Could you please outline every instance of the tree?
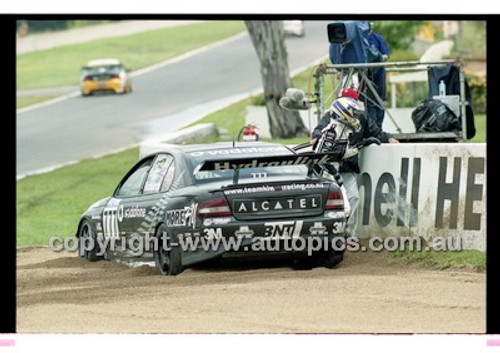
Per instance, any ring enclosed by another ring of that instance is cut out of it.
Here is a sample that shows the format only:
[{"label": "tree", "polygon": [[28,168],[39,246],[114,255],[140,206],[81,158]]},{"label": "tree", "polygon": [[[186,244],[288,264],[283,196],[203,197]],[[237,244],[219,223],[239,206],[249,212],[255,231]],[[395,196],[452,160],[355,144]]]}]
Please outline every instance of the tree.
[{"label": "tree", "polygon": [[374,32],[381,34],[384,38],[389,46],[390,50],[396,50],[400,49],[402,50],[409,49],[417,34],[426,23],[423,21],[374,21]]},{"label": "tree", "polygon": [[286,138],[298,136],[308,136],[308,132],[302,121],[298,112],[285,110],[279,106],[279,100],[285,93],[287,88],[291,87],[291,80],[289,74],[288,60],[286,48],[284,42],[284,35],[281,21],[244,21],[247,28],[261,65],[261,74],[264,91],[264,97],[268,113],[270,132],[273,137]]}]

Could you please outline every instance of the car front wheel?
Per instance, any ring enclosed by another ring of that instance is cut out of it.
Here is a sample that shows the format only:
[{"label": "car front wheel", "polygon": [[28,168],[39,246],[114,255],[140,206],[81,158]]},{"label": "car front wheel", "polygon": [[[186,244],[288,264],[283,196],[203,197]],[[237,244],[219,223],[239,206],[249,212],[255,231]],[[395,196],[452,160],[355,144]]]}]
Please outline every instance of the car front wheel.
[{"label": "car front wheel", "polygon": [[79,236],[79,253],[81,257],[93,262],[101,260],[105,257],[98,255],[99,248],[96,235],[90,222],[86,220],[83,223],[80,229]]}]

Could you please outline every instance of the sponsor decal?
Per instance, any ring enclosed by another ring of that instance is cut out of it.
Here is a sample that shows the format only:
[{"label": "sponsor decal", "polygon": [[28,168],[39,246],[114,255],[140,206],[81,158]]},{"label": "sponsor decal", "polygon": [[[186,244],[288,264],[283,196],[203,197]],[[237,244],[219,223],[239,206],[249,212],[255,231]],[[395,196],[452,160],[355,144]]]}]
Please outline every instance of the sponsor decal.
[{"label": "sponsor decal", "polygon": [[91,219],[94,220],[101,220],[101,216],[99,215],[92,215]]},{"label": "sponsor decal", "polygon": [[230,223],[231,219],[230,217],[219,217],[217,218],[207,218],[203,220],[203,225],[209,227],[207,226],[216,225],[224,225]]},{"label": "sponsor decal", "polygon": [[269,160],[257,159],[242,159],[238,161],[221,161],[205,162],[200,170],[223,170],[240,169],[251,168],[274,167],[284,166],[303,165],[311,165],[324,164],[328,162],[331,156],[327,155],[321,155],[317,157],[313,157],[298,155],[300,156],[289,156],[269,158]]},{"label": "sponsor decal", "polygon": [[196,217],[198,205],[196,202],[190,205],[192,206],[187,206],[182,209],[178,209],[168,210],[166,213],[167,227],[191,227],[195,228],[196,224]]},{"label": "sponsor decal", "polygon": [[252,153],[259,153],[259,154],[263,153],[284,152],[290,152],[288,149],[282,146],[274,146],[270,147],[259,147],[241,148],[225,149],[217,150],[201,151],[191,152],[189,155],[192,157],[211,156],[230,155],[234,155]]},{"label": "sponsor decal", "polygon": [[223,237],[222,230],[221,228],[205,228],[203,231],[203,236],[207,239],[219,239]]},{"label": "sponsor decal", "polygon": [[311,235],[326,235],[327,233],[327,227],[322,224],[324,223],[320,222],[314,222],[314,225],[309,228],[309,231]]},{"label": "sponsor decal", "polygon": [[264,223],[264,237],[284,239],[289,238],[296,238],[300,237],[301,229],[302,231],[303,221],[288,221],[284,222],[268,222]]},{"label": "sponsor decal", "polygon": [[[134,206],[136,207],[129,208],[124,211],[123,216],[125,218],[144,218],[146,214],[146,209],[144,208],[139,208],[138,206]],[[123,208],[123,206],[120,207]]]},{"label": "sponsor decal", "polygon": [[281,189],[286,191],[293,190],[298,190],[317,189],[321,189],[325,188],[325,184],[323,183],[308,183],[306,184],[296,184],[286,185],[282,185]]},{"label": "sponsor decal", "polygon": [[233,209],[235,213],[269,212],[272,211],[297,210],[304,209],[315,209],[320,208],[322,204],[320,195],[315,195],[311,196],[307,196],[282,199],[252,200],[237,200],[233,201]]},{"label": "sponsor decal", "polygon": [[[377,179],[367,172],[363,172],[360,176],[360,187],[364,192],[364,196],[358,209],[358,215],[361,219],[361,225],[366,226],[375,223],[381,227],[393,226],[402,227],[419,227],[419,215],[425,212],[427,219],[420,220],[423,224],[431,217],[432,223],[428,225],[438,230],[445,229],[456,229],[468,231],[480,231],[484,229],[483,219],[486,160],[484,157],[459,157],[437,156],[434,161],[430,161],[419,157],[411,158],[401,157],[399,173],[384,172]],[[428,167],[434,162],[436,170],[436,180],[433,180],[432,191],[433,198],[429,198],[429,186]]]},{"label": "sponsor decal", "polygon": [[246,187],[234,189],[226,190],[224,194],[228,195],[243,194],[250,193],[271,192],[283,190],[288,191],[303,190],[301,191],[312,189],[322,189],[329,186],[327,184],[321,183],[314,183],[298,184],[294,183],[289,185],[273,185],[271,186],[265,185],[253,187]]},{"label": "sponsor decal", "polygon": [[242,194],[249,193],[270,192],[272,192],[278,190],[276,186],[260,186],[256,187],[247,187],[236,189],[226,190],[225,193],[227,195]]},{"label": "sponsor decal", "polygon": [[325,216],[328,218],[334,219],[343,218],[345,217],[345,215],[343,211],[327,211],[329,212],[325,212]]},{"label": "sponsor decal", "polygon": [[236,231],[235,231],[234,235],[237,237],[249,238],[253,237],[254,233],[254,231],[247,226],[240,226],[238,230]]},{"label": "sponsor decal", "polygon": [[337,234],[344,233],[345,231],[345,222],[334,222],[333,225],[332,230],[332,234]]}]

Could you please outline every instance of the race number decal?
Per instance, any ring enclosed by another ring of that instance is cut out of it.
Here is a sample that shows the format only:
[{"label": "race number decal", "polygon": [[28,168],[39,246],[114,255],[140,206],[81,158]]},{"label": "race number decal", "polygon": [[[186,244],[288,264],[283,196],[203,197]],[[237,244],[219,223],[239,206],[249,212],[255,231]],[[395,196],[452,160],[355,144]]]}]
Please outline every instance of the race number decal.
[{"label": "race number decal", "polygon": [[[108,207],[103,210],[102,221],[102,225],[104,237],[109,238],[115,237],[115,238],[119,236],[118,217],[122,218],[122,215],[118,215],[120,207]],[[120,209],[123,210],[123,208]]]}]

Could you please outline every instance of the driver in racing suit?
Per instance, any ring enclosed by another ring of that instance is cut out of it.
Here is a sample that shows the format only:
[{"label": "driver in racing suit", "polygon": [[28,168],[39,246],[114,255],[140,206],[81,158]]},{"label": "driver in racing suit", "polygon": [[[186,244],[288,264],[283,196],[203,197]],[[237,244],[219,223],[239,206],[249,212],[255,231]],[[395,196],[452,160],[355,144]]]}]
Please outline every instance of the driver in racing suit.
[{"label": "driver in racing suit", "polygon": [[[349,146],[355,146],[361,143],[368,138],[373,137],[379,140],[383,143],[400,143],[392,135],[382,130],[373,119],[369,118],[359,104],[354,104],[346,105],[344,112],[354,118],[359,119],[359,127],[350,135],[349,142]],[[343,159],[340,163],[340,170],[343,180],[351,210],[350,216],[347,223],[347,231],[350,236],[356,236],[355,221],[355,213],[359,200],[358,180],[357,179],[360,169],[358,163],[358,156],[356,155],[349,158]],[[332,109],[329,109],[312,132],[311,144],[314,149],[321,135],[322,130],[330,123],[331,118],[334,113]],[[353,90],[349,89],[343,91],[341,95],[355,100],[357,96]],[[337,99],[337,103],[346,101],[344,99]]]}]

